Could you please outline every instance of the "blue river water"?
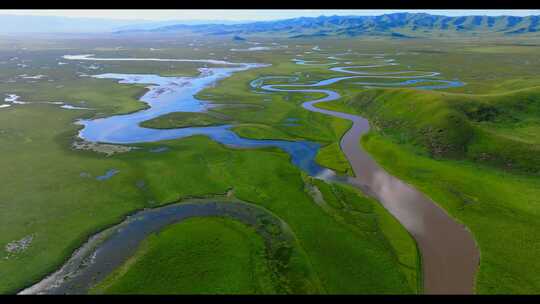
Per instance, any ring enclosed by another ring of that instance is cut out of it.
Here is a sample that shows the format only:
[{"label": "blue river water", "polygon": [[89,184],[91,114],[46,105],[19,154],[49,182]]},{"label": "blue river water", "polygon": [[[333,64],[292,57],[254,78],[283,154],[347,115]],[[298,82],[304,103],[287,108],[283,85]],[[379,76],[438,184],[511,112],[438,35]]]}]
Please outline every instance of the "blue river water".
[{"label": "blue river water", "polygon": [[[118,74],[112,73],[97,75],[93,77],[107,79],[115,79],[124,84],[148,84],[148,91],[139,99],[148,105],[147,109],[128,114],[118,115],[98,119],[80,120],[76,123],[84,126],[78,136],[88,141],[119,144],[130,144],[183,138],[195,135],[204,135],[219,143],[236,148],[251,148],[274,147],[281,149],[290,155],[292,163],[311,176],[336,176],[333,171],[322,167],[315,162],[315,157],[321,145],[315,142],[307,141],[261,140],[242,138],[231,130],[232,125],[226,125],[203,127],[192,127],[173,129],[153,129],[141,127],[139,123],[173,112],[202,112],[210,108],[210,104],[195,98],[197,93],[236,72],[267,66],[263,64],[240,63],[236,65],[227,62],[228,67],[201,68],[199,77],[162,77],[157,75],[139,74]],[[336,67],[330,68],[331,71],[353,74],[348,76],[335,77],[308,84],[298,84],[290,83],[298,80],[298,76],[264,76],[249,82],[252,89],[261,89],[265,92],[287,91],[298,92],[298,88],[306,88],[301,92],[319,92],[326,93],[325,101],[338,99],[340,95],[336,92],[328,90],[312,90],[308,88],[327,86],[343,80],[358,78],[410,78],[400,83],[387,83],[386,86],[407,86],[422,82],[437,82],[442,84],[415,88],[433,89],[464,85],[460,82],[419,78],[438,76],[436,72],[401,71],[397,72],[366,72],[349,70],[361,68],[372,68],[395,65],[394,60],[386,60],[380,64],[360,66]],[[287,80],[288,84],[265,85],[264,81],[272,79],[280,79]],[[356,83],[382,86],[386,84],[379,83]],[[294,60],[298,64],[307,64],[302,60]],[[86,56],[85,60],[99,59]],[[298,125],[289,121],[287,126]]]},{"label": "blue river water", "polygon": [[258,140],[243,138],[231,130],[232,125],[225,125],[205,127],[193,127],[173,129],[153,129],[141,127],[139,123],[172,112],[201,112],[207,110],[208,104],[194,97],[198,92],[235,72],[263,66],[254,64],[246,64],[239,67],[213,68],[204,69],[200,76],[195,78],[179,77],[163,77],[156,75],[132,74],[103,74],[94,76],[98,78],[117,79],[126,84],[149,84],[148,91],[139,99],[147,104],[150,108],[129,114],[112,116],[98,119],[80,120],[76,123],[85,126],[79,133],[80,137],[88,141],[121,144],[127,144],[158,141],[182,138],[195,135],[204,135],[219,143],[236,148],[251,148],[274,147],[281,149],[290,155],[292,163],[312,176],[317,176],[330,170],[319,166],[314,160],[317,153],[320,148],[320,144],[308,141]]},{"label": "blue river water", "polygon": [[100,176],[96,177],[97,180],[103,181],[109,179],[121,171],[118,170],[113,168],[113,169],[108,170],[105,174]]}]

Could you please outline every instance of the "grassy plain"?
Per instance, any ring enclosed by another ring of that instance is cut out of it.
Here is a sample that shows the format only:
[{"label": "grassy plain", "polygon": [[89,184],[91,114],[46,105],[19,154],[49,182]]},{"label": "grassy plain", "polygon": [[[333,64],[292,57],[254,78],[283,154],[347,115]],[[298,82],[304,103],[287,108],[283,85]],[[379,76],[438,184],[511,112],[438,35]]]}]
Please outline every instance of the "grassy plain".
[{"label": "grassy plain", "polygon": [[235,294],[274,293],[274,288],[265,257],[265,248],[263,239],[251,228],[231,219],[217,218],[193,218],[170,226],[146,239],[139,247],[136,254],[110,276],[96,287],[94,293],[130,294]]},{"label": "grassy plain", "polygon": [[[0,162],[2,181],[0,188],[1,225],[0,246],[33,235],[31,245],[22,252],[0,254],[0,273],[10,274],[0,278],[0,293],[14,293],[55,270],[88,236],[117,222],[131,212],[174,202],[183,198],[223,193],[232,188],[239,199],[263,206],[283,219],[293,230],[306,257],[308,269],[317,276],[322,293],[414,293],[420,291],[418,253],[412,239],[381,206],[350,190],[315,182],[330,208],[322,208],[305,189],[306,177],[291,164],[286,154],[273,149],[234,150],[198,136],[177,140],[137,145],[141,149],[111,156],[69,148],[78,128],[73,122],[81,117],[98,117],[131,112],[145,107],[137,98],[145,91],[144,86],[121,85],[109,80],[80,77],[80,73],[91,74],[114,72],[171,75],[196,75],[199,65],[184,64],[122,63],[96,63],[98,70],[90,69],[91,62],[59,64],[62,55],[93,53],[98,57],[225,58],[231,61],[272,63],[270,67],[235,74],[199,94],[198,98],[222,105],[212,110],[239,123],[233,130],[243,137],[297,140],[309,139],[324,144],[316,161],[339,172],[351,172],[338,147],[339,139],[351,124],[347,121],[304,110],[299,106],[309,95],[284,93],[262,94],[249,87],[249,82],[261,76],[296,75],[302,83],[341,75],[323,67],[295,65],[289,60],[299,53],[307,60],[321,60],[321,55],[310,54],[314,40],[280,40],[290,48],[266,52],[229,52],[238,43],[219,38],[207,40],[175,37],[162,40],[71,39],[67,40],[4,41],[0,43],[0,94],[19,94],[24,101],[63,101],[96,109],[91,111],[69,111],[54,105],[18,105],[0,109]],[[458,78],[467,83],[466,87],[449,89],[442,93],[402,89],[368,90],[351,83],[341,83],[330,86],[343,96],[342,100],[320,106],[363,114],[375,125],[374,132],[362,140],[365,148],[391,173],[416,186],[472,230],[481,250],[481,261],[476,290],[481,293],[530,293],[539,291],[539,265],[536,261],[539,201],[537,97],[540,63],[535,46],[528,51],[511,52],[513,41],[498,41],[483,44],[475,40],[449,43],[442,41],[329,39],[317,42],[328,56],[350,49],[363,53],[385,53],[403,64],[395,70],[410,66],[414,70],[439,71],[445,79]],[[20,74],[47,74],[49,79],[36,81],[21,79]],[[94,178],[113,168],[121,172],[107,180],[99,181]],[[341,56],[356,63],[367,62],[363,56]],[[162,248],[159,237],[147,241],[149,247]],[[168,146],[167,152],[151,153],[150,148]],[[140,286],[135,276],[123,286]],[[157,249],[153,254],[172,254]],[[286,125],[292,118],[297,126]],[[28,67],[16,66],[26,60]]]},{"label": "grassy plain", "polygon": [[174,112],[173,112],[141,123],[141,126],[146,128],[163,129],[167,129],[189,127],[198,127],[215,125],[223,123],[224,119],[219,119],[207,113]]},{"label": "grassy plain", "polygon": [[[308,261],[306,272],[314,272],[320,283],[320,293],[413,293],[417,291],[411,286],[396,257],[378,237],[358,234],[323,211],[304,190],[304,180],[300,171],[293,166],[285,153],[273,149],[237,150],[224,147],[202,136],[156,143],[136,145],[142,149],[109,156],[88,151],[72,150],[71,145],[79,127],[73,124],[78,118],[106,116],[141,109],[144,105],[135,98],[145,91],[143,87],[122,85],[111,81],[76,76],[74,71],[66,68],[51,85],[43,81],[6,83],[9,78],[2,78],[2,92],[19,94],[24,101],[38,101],[48,98],[86,101],[85,105],[97,109],[92,111],[74,111],[62,109],[55,105],[16,105],[0,110],[0,164],[4,176],[0,192],[2,233],[0,239],[1,246],[33,235],[31,244],[24,251],[12,253],[1,251],[0,272],[11,274],[0,279],[0,293],[13,293],[39,280],[59,267],[68,256],[92,234],[122,220],[128,214],[141,209],[171,203],[189,197],[223,193],[232,188],[238,198],[263,206],[283,219],[293,230]],[[335,142],[347,128],[347,122],[330,119],[320,114],[315,115],[298,108],[301,98],[293,95],[288,101],[282,99],[287,96],[272,96],[278,105],[269,102],[264,111],[223,106],[222,113],[234,112],[244,125],[267,125],[273,130],[285,133],[288,127],[273,127],[289,117],[299,118],[305,130],[315,129],[305,137],[329,143]],[[250,99],[237,93],[224,96],[215,103],[238,103]],[[58,50],[46,60],[53,62],[63,53],[89,53],[87,49]],[[249,81],[260,75],[255,73],[233,81],[243,83],[238,89],[245,90]],[[120,172],[107,180],[95,179],[111,168]],[[167,146],[167,151],[155,153],[149,149]],[[302,132],[291,133],[297,139],[305,139]],[[260,104],[264,95],[252,93]],[[115,56],[116,52],[108,51],[101,56]],[[27,57],[37,56],[41,51],[35,51]],[[149,72],[141,68],[138,73]]]}]

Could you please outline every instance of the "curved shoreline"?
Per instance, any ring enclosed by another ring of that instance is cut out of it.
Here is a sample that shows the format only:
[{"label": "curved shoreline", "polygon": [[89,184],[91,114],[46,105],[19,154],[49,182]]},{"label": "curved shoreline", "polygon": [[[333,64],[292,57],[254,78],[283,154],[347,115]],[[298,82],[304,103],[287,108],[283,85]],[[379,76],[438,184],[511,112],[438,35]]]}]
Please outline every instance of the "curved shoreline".
[{"label": "curved shoreline", "polygon": [[[297,247],[298,243],[295,235],[286,222],[268,210],[263,207],[235,199],[219,199],[191,199],[181,202],[150,209],[145,209],[128,216],[121,222],[92,236],[77,250],[73,254],[62,267],[39,282],[19,292],[18,294],[86,294],[95,284],[100,282],[126,261],[137,250],[139,243],[151,234],[159,231],[165,227],[193,217],[227,217],[238,221],[253,228],[264,240],[267,253],[269,259],[285,244],[292,247]],[[285,274],[274,268],[275,275],[279,277],[277,283],[286,280]],[[312,272],[308,279],[318,281],[316,275]],[[265,225],[261,224],[261,217],[270,222]],[[277,227],[278,232],[272,228]],[[282,288],[278,283],[277,288]]]}]

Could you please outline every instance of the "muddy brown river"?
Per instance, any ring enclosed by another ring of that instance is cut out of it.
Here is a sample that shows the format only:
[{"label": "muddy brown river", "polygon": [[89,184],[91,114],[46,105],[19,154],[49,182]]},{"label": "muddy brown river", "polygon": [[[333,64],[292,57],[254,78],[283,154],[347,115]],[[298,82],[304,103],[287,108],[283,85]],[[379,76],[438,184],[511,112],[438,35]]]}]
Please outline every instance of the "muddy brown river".
[{"label": "muddy brown river", "polygon": [[479,262],[479,253],[472,235],[464,226],[453,219],[443,210],[432,201],[419,191],[389,174],[378,165],[361,147],[358,139],[369,130],[369,124],[367,120],[358,116],[354,117],[337,112],[323,110],[313,107],[315,101],[304,106],[310,110],[348,119],[353,121],[353,126],[343,137],[340,144],[354,171],[356,176],[349,181],[367,191],[381,202],[388,211],[394,215],[416,240],[422,255],[422,261],[424,288],[425,294],[474,294],[474,283],[475,275]]},{"label": "muddy brown river", "polygon": [[[415,239],[421,253],[422,259],[424,293],[429,294],[474,294],[475,275],[479,264],[479,251],[473,237],[467,228],[453,219],[440,207],[419,191],[389,174],[377,164],[369,154],[363,150],[359,142],[362,135],[369,131],[370,126],[368,120],[360,116],[317,108],[315,104],[336,100],[341,97],[338,93],[331,90],[309,88],[318,87],[353,78],[390,77],[387,73],[373,73],[368,76],[362,72],[363,76],[338,77],[321,81],[313,84],[272,85],[260,86],[264,90],[309,93],[326,93],[326,97],[306,102],[301,106],[310,111],[317,112],[353,121],[353,125],[342,138],[340,145],[354,171],[355,177],[349,178],[349,182],[375,198],[393,215],[397,218]],[[344,67],[332,68],[336,71],[347,72]],[[361,72],[352,72],[353,75]]]}]

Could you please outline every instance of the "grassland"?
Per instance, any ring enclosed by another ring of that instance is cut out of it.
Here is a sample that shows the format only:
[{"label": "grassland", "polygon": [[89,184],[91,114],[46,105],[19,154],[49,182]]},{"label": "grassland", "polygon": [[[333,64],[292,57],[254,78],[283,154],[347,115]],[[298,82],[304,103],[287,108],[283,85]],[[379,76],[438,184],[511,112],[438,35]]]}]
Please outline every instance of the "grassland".
[{"label": "grassland", "polygon": [[321,193],[323,200],[319,203],[324,210],[336,220],[348,226],[361,235],[371,234],[380,240],[381,244],[386,245],[384,250],[392,252],[397,258],[410,286],[411,290],[422,291],[422,279],[420,263],[420,254],[416,248],[416,244],[409,234],[399,222],[392,216],[376,201],[358,192],[358,190],[349,186],[337,184],[330,184],[320,180],[311,180],[317,190]]},{"label": "grassland", "polygon": [[[426,154],[435,158],[467,159],[476,162],[515,172],[524,172],[537,175],[540,171],[540,163],[539,148],[540,138],[534,134],[534,130],[540,126],[540,89],[534,88],[489,95],[474,95],[401,89],[369,90],[345,102],[341,106],[348,105],[367,116],[376,129],[402,143],[410,143],[415,145]],[[340,107],[340,105],[322,105],[328,107]]]},{"label": "grassland", "polygon": [[537,231],[540,227],[537,220],[540,208],[540,181],[537,177],[506,172],[469,161],[445,160],[435,160],[417,152],[415,148],[397,143],[388,138],[375,133],[363,138],[363,145],[385,169],[421,190],[471,230],[480,248],[481,256],[480,268],[477,276],[476,291],[481,294],[522,294],[537,293],[540,282],[537,275],[540,267],[535,258],[539,242]]},{"label": "grassland", "polygon": [[[383,250],[374,252],[377,241],[369,238],[363,240],[324,213],[303,190],[304,184],[298,169],[290,164],[287,155],[281,152],[260,150],[244,151],[227,149],[202,136],[180,140],[143,145],[146,149],[107,157],[88,152],[68,150],[68,144],[76,129],[70,123],[77,114],[50,107],[42,111],[34,111],[29,107],[21,107],[2,118],[2,130],[9,129],[9,133],[4,136],[2,164],[10,178],[3,186],[2,199],[5,211],[2,215],[2,224],[10,228],[2,236],[2,244],[34,234],[34,241],[27,250],[0,262],[1,271],[13,274],[1,281],[2,293],[12,292],[40,278],[46,273],[56,269],[62,262],[88,235],[121,220],[123,216],[136,210],[176,201],[184,197],[223,193],[232,187],[240,199],[264,206],[287,222],[296,234],[326,292],[333,293],[389,293],[410,292],[394,256]],[[103,181],[81,176],[81,172],[88,172],[93,178],[112,168],[121,171],[109,180]],[[167,145],[171,150],[161,153],[150,153],[147,149]],[[48,128],[36,128],[36,120]],[[38,119],[42,114],[49,119]],[[366,262],[358,266],[358,260]]]},{"label": "grassland", "polygon": [[348,175],[354,175],[354,174],[346,157],[342,154],[339,142],[335,142],[327,145],[321,148],[315,159],[317,162],[325,167],[333,169],[341,174]]},{"label": "grassland", "polygon": [[[323,69],[310,67],[304,67],[287,62],[279,62],[268,68],[258,69],[236,74],[224,80],[222,85],[207,89],[198,94],[199,99],[205,99],[217,104],[230,104],[230,100],[234,100],[234,105],[244,105],[244,107],[232,106],[225,106],[212,109],[241,123],[232,129],[242,137],[257,139],[309,140],[321,143],[323,147],[317,157],[316,161],[324,166],[345,174],[352,174],[352,170],[345,157],[337,145],[341,137],[351,126],[350,121],[328,116],[323,114],[307,111],[299,105],[308,99],[313,99],[324,96],[321,94],[313,94],[277,93],[271,95],[259,94],[248,85],[251,81],[260,77],[271,75],[272,71],[278,75],[296,74],[301,79],[298,81],[306,81],[305,76],[322,78],[328,75],[327,71]],[[294,124],[290,125],[291,119]]]},{"label": "grassland", "polygon": [[[413,293],[417,291],[408,282],[409,275],[403,272],[398,259],[381,239],[368,234],[360,235],[322,210],[304,190],[304,180],[300,171],[293,166],[285,153],[273,149],[237,150],[224,147],[203,136],[136,146],[142,149],[107,156],[89,151],[74,150],[70,148],[79,127],[72,122],[82,117],[96,117],[129,112],[145,106],[135,98],[145,91],[143,87],[121,85],[112,81],[72,76],[74,72],[66,67],[54,84],[36,83],[2,83],[2,92],[19,94],[22,100],[35,101],[51,98],[69,101],[82,100],[95,111],[73,111],[61,109],[54,105],[18,105],[0,110],[0,164],[4,176],[0,192],[2,233],[0,239],[1,246],[33,235],[31,244],[23,251],[15,253],[2,252],[0,272],[11,274],[0,279],[0,293],[13,293],[37,281],[60,266],[66,258],[92,234],[121,221],[128,214],[141,209],[176,202],[183,198],[223,193],[232,188],[239,199],[263,206],[283,219],[295,233],[302,250],[306,254],[309,268],[319,279],[322,293]],[[271,96],[278,104],[266,103],[263,112],[260,107],[218,107],[225,114],[234,113],[233,119],[240,121],[246,126],[266,126],[302,140],[305,134],[279,125],[289,117],[298,118],[310,135],[305,137],[328,143],[334,143],[347,128],[348,123],[298,109],[301,96]],[[238,90],[244,90],[257,73],[242,77],[240,72],[233,81],[241,84],[238,88],[230,87],[215,103],[246,103],[254,96],[258,97],[257,103],[264,103],[260,95],[244,96]],[[116,169],[120,172],[107,180],[95,179],[110,169]],[[167,146],[168,151],[153,153],[150,149]]]},{"label": "grassland", "polygon": [[433,41],[420,45],[413,41],[399,43],[400,49],[395,57],[403,65],[415,70],[440,71],[445,79],[457,78],[467,84],[463,87],[448,89],[441,92],[409,89],[356,89],[349,83],[333,85],[344,97],[340,101],[318,105],[323,108],[359,114],[370,119],[372,131],[362,139],[362,146],[390,173],[418,188],[471,230],[480,247],[481,261],[476,282],[476,292],[483,294],[518,294],[537,293],[540,288],[537,274],[540,264],[536,262],[534,256],[540,242],[535,231],[539,230],[537,218],[540,208],[538,152],[540,148],[538,128],[540,99],[538,93],[539,80],[536,74],[540,68],[536,46],[522,46],[510,41],[483,43],[467,41],[449,43]]},{"label": "grassland", "polygon": [[[0,278],[0,293],[14,293],[54,270],[90,235],[120,221],[128,214],[140,209],[168,204],[185,198],[223,193],[232,188],[238,198],[264,207],[282,218],[294,232],[307,262],[306,273],[315,273],[323,293],[415,293],[421,291],[418,255],[413,239],[381,206],[353,190],[310,180],[291,164],[286,153],[273,149],[237,150],[224,147],[204,137],[197,136],[184,139],[137,145],[140,149],[107,157],[93,152],[69,149],[78,129],[72,122],[83,117],[99,117],[135,111],[145,106],[136,99],[145,91],[143,86],[119,85],[113,81],[78,76],[103,72],[156,73],[163,75],[195,75],[198,65],[166,65],[114,63],[99,63],[100,70],[88,70],[91,63],[56,65],[63,54],[91,53],[105,57],[226,58],[231,61],[272,63],[270,67],[238,73],[199,94],[198,98],[222,105],[211,110],[219,114],[219,119],[166,117],[166,126],[224,122],[223,116],[239,124],[232,129],[243,137],[315,141],[325,145],[317,157],[318,162],[337,171],[352,173],[337,144],[351,122],[303,110],[299,104],[317,95],[283,93],[261,94],[249,87],[249,82],[261,76],[296,75],[302,83],[341,75],[316,66],[300,66],[290,62],[291,56],[311,49],[313,41],[284,41],[291,46],[300,45],[297,49],[274,52],[228,52],[236,44],[220,39],[196,42],[197,51],[187,39],[177,37],[161,41],[161,51],[150,51],[158,42],[148,40],[125,41],[90,39],[21,41],[0,43],[1,66],[0,93],[21,95],[24,101],[63,101],[96,109],[92,111],[68,111],[53,105],[23,105],[0,109],[0,162],[2,181],[0,188],[0,246],[33,235],[31,245],[20,253],[0,253],[0,273],[10,274]],[[412,69],[441,71],[446,79],[458,78],[468,85],[438,93],[403,89],[367,90],[347,82],[331,86],[343,96],[342,100],[320,106],[363,114],[374,124],[374,132],[363,139],[363,145],[389,172],[416,186],[471,229],[480,246],[481,262],[476,288],[479,293],[534,293],[540,289],[537,274],[540,270],[536,259],[539,203],[538,154],[538,92],[540,61],[534,50],[508,53],[508,41],[482,45],[477,40],[454,43],[435,41],[330,40],[319,43],[330,55],[350,48],[360,52],[385,52]],[[145,256],[162,254],[178,261],[191,259],[189,252],[183,257],[172,256],[177,252],[158,249],[185,229],[197,232],[200,238],[178,240],[177,246],[203,239],[209,232],[194,224],[189,227],[178,226],[148,240],[132,262],[140,268],[131,268],[119,284],[110,286],[112,292],[141,286],[140,269],[175,270],[166,263],[147,264]],[[237,241],[247,245],[236,254],[248,256],[247,238],[231,232],[221,238],[219,248],[231,248],[229,241]],[[32,82],[15,78],[22,74],[48,74],[51,80]],[[322,207],[305,187],[314,183],[327,205]],[[94,178],[113,168],[119,170],[118,174],[103,182]],[[246,278],[245,261],[238,261],[235,277]],[[210,264],[220,253],[207,251],[201,246]],[[23,59],[33,60],[28,68],[20,68],[14,64]],[[200,267],[194,263],[183,263],[193,275]],[[207,285],[218,289],[223,283],[208,279]],[[170,150],[154,154],[150,149],[164,146]],[[243,283],[233,290],[256,290]],[[231,265],[214,265],[216,273]],[[360,63],[366,59],[350,57],[352,61]],[[184,292],[202,291],[196,286]],[[292,118],[297,126],[286,125]],[[15,55],[22,59],[10,62]],[[125,50],[114,50],[120,44]]]},{"label": "grassland", "polygon": [[215,125],[223,123],[223,119],[219,119],[209,114],[205,113],[174,112],[140,123],[142,127],[158,129],[169,129],[173,128],[194,127],[198,127]]},{"label": "grassland", "polygon": [[153,234],[142,243],[134,256],[94,290],[99,293],[132,294],[234,294],[274,293],[274,288],[265,257],[264,241],[253,229],[231,219],[219,218],[192,218],[177,224],[172,225],[157,234]]},{"label": "grassland", "polygon": [[322,107],[358,113],[370,119],[374,131],[362,138],[362,145],[390,173],[413,185],[425,193],[471,230],[480,247],[481,261],[476,284],[476,291],[481,294],[504,293],[535,293],[540,287],[537,275],[540,265],[534,261],[540,240],[535,232],[540,228],[536,220],[540,211],[540,184],[538,160],[539,138],[535,131],[538,124],[540,99],[536,87],[503,93],[476,95],[455,93],[422,91],[403,89],[367,90],[341,102],[321,105]]}]

